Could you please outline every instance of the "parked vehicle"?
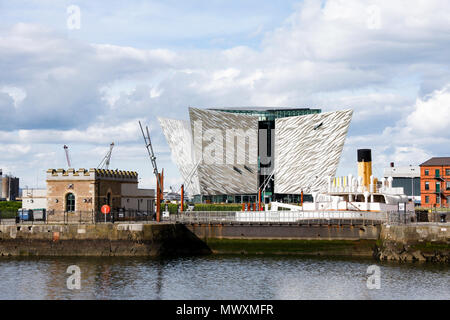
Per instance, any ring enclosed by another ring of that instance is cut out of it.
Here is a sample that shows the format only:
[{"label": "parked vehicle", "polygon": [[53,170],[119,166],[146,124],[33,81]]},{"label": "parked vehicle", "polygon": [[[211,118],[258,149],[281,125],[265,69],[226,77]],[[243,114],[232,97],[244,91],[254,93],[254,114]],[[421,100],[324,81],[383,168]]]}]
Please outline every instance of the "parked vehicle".
[{"label": "parked vehicle", "polygon": [[18,215],[16,220],[23,221],[33,221],[33,211],[28,209],[27,209],[22,208],[18,209]]},{"label": "parked vehicle", "polygon": [[46,217],[46,209],[42,208],[43,209],[33,209],[33,220],[38,220],[45,221]]}]

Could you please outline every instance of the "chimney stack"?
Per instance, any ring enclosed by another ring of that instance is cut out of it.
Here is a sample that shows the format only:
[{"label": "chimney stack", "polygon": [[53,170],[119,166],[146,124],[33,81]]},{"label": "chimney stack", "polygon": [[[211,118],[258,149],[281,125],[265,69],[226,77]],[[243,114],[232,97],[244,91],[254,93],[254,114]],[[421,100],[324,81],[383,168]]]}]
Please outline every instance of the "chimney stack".
[{"label": "chimney stack", "polygon": [[372,175],[372,158],[371,149],[359,149],[358,151],[357,149],[358,171],[358,176],[362,178],[362,185],[366,186],[368,191],[369,189],[370,182],[370,178]]}]

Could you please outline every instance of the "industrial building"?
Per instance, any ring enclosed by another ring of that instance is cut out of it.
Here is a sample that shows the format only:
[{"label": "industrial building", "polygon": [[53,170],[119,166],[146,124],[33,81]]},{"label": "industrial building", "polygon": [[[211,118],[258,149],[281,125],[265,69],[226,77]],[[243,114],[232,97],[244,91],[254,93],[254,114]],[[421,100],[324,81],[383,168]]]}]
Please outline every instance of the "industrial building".
[{"label": "industrial building", "polygon": [[421,181],[421,190],[422,206],[427,208],[440,207],[450,207],[450,157],[436,157],[428,160],[420,165]]},{"label": "industrial building", "polygon": [[395,167],[395,163],[391,163],[390,167],[384,169],[384,178],[393,177],[393,187],[395,188],[400,187],[404,189],[404,193],[408,196],[409,200],[414,202],[416,205],[420,205],[421,201],[421,187],[420,166]]},{"label": "industrial building", "polygon": [[[177,202],[181,201],[181,195],[180,193],[175,191],[172,187],[169,187],[169,190],[164,190],[163,195],[164,200],[172,202]],[[187,196],[185,193],[185,197],[187,198]]]},{"label": "industrial building", "polygon": [[19,178],[13,176],[9,174],[10,175],[3,175],[2,169],[0,169],[0,200],[7,201],[15,201],[19,196]]},{"label": "industrial building", "polygon": [[353,110],[322,113],[320,109],[297,108],[216,108],[209,109],[189,108],[190,121],[158,118],[162,129],[171,150],[172,156],[181,174],[188,193],[194,196],[194,202],[219,202],[238,203],[257,202],[259,192],[266,203],[271,201],[300,202],[301,193],[308,194],[327,191],[326,177],[335,175],[350,124]]}]

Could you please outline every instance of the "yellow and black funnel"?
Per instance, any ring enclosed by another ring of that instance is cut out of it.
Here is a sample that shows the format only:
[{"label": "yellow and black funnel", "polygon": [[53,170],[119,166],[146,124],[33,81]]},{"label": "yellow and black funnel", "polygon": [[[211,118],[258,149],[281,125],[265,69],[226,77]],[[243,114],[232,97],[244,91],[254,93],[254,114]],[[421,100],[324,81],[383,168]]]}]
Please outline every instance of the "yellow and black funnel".
[{"label": "yellow and black funnel", "polygon": [[365,186],[369,189],[370,182],[370,178],[372,174],[372,158],[371,149],[359,149],[358,151],[357,149],[358,165],[358,176],[362,178],[363,184]]}]

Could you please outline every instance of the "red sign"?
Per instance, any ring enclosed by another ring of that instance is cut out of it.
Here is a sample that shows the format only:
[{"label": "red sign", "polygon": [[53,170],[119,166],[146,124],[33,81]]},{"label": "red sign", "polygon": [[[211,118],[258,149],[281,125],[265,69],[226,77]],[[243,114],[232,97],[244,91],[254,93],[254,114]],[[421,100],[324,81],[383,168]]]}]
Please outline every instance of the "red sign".
[{"label": "red sign", "polygon": [[101,212],[106,215],[107,214],[109,214],[111,210],[110,206],[108,205],[103,205],[101,208]]}]

